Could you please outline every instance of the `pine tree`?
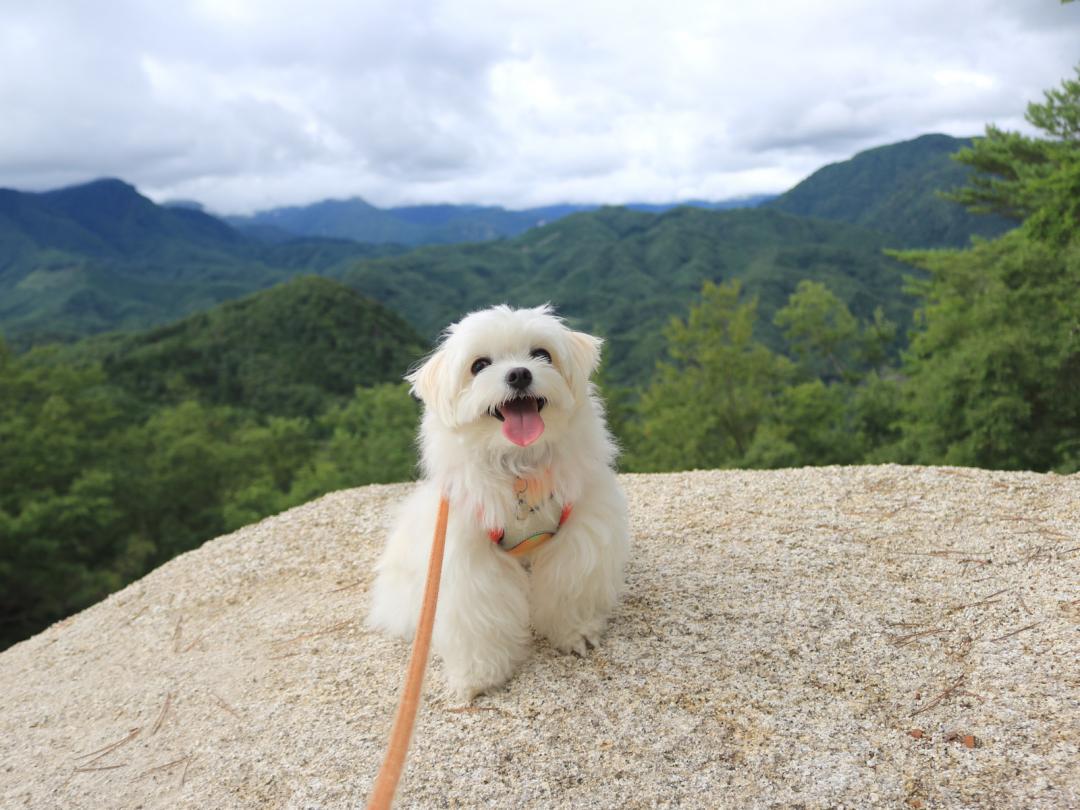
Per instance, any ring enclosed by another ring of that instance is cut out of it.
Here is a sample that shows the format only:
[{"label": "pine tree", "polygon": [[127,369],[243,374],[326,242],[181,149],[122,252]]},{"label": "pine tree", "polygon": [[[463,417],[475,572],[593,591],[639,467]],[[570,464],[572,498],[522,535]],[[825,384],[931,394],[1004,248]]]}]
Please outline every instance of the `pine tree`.
[{"label": "pine tree", "polygon": [[1003,468],[1075,470],[1080,467],[1080,126],[1080,68],[1077,77],[1046,93],[1044,102],[1029,104],[1026,118],[1047,137],[1034,138],[993,128],[959,158],[982,173],[955,197],[976,210],[997,212],[1021,220],[1019,228],[991,242],[977,242],[968,250],[909,252],[900,257],[931,274],[915,287],[924,300],[906,363],[907,381],[904,406],[904,453],[907,460]]}]

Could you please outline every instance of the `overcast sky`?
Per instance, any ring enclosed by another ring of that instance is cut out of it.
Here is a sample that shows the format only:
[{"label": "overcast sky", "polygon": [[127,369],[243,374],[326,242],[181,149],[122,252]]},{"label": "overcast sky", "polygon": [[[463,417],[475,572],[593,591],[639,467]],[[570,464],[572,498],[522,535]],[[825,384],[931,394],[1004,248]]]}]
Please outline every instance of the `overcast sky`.
[{"label": "overcast sky", "polygon": [[470,202],[521,207],[558,202],[661,202],[692,198],[718,199],[785,189],[815,169],[869,147],[933,132],[978,135],[987,122],[1022,129],[1024,105],[1061,81],[1080,60],[1080,2],[1062,6],[1057,0],[741,1],[447,0],[305,0],[177,0],[167,3],[60,0],[0,0],[0,186],[38,190],[109,175],[124,178],[155,199],[192,198],[219,212],[237,213],[331,197],[361,196],[379,206],[423,202]]}]

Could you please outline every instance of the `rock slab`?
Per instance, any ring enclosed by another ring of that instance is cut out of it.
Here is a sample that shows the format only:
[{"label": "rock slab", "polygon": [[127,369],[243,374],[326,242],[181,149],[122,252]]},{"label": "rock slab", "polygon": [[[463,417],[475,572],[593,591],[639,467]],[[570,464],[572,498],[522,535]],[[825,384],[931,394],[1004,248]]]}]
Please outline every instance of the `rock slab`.
[{"label": "rock slab", "polygon": [[[1080,808],[1080,476],[881,466],[621,476],[630,501],[634,545],[624,598],[601,645],[584,658],[561,655],[538,639],[532,658],[506,687],[463,707],[441,694],[435,660],[398,803],[402,807],[755,807]],[[409,649],[364,629],[367,592],[389,514],[409,484],[341,491],[213,541],[172,561],[95,606],[0,654],[0,806],[7,808],[363,808],[386,739]]]}]

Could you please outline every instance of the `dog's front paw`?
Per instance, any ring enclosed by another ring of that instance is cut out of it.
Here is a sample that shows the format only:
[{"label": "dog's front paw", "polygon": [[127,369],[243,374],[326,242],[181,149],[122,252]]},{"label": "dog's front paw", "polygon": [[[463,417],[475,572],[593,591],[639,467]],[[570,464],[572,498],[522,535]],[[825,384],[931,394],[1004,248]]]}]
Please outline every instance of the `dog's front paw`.
[{"label": "dog's front paw", "polygon": [[462,706],[469,706],[475,698],[484,693],[485,689],[481,685],[457,682],[455,683],[447,682],[444,686],[444,693],[445,697],[448,702],[458,704]]},{"label": "dog's front paw", "polygon": [[446,694],[467,704],[479,695],[486,693],[503,686],[513,674],[524,655],[510,656],[503,654],[485,660],[453,658],[445,661],[444,680]]},{"label": "dog's front paw", "polygon": [[601,619],[594,619],[581,627],[563,631],[549,632],[544,633],[555,648],[564,653],[573,653],[583,657],[587,654],[589,648],[597,647],[603,632],[605,622]]},{"label": "dog's front paw", "polygon": [[480,678],[458,675],[448,675],[444,685],[445,694],[450,701],[455,701],[463,705],[469,705],[477,697],[504,684],[507,678],[498,679]]},{"label": "dog's front paw", "polygon": [[594,648],[598,645],[599,635],[586,635],[582,634],[554,645],[560,651],[568,654],[573,653],[584,658],[590,648]]}]

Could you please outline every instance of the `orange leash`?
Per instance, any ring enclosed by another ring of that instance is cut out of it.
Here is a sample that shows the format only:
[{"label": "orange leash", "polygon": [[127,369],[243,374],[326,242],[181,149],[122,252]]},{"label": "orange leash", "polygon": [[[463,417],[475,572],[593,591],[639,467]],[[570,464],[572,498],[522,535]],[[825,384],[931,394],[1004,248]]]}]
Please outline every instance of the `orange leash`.
[{"label": "orange leash", "polygon": [[394,721],[385,757],[376,779],[367,806],[369,810],[389,810],[406,760],[419,703],[432,635],[443,560],[449,508],[448,500],[443,496],[440,501],[422,604],[405,682]]}]

